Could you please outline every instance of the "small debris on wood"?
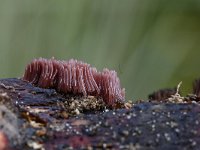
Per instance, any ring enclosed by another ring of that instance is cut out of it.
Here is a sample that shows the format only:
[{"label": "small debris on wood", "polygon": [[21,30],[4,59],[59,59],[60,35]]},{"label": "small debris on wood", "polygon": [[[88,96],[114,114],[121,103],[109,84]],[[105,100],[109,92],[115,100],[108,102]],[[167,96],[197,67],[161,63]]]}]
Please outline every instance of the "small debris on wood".
[{"label": "small debris on wood", "polygon": [[167,101],[175,103],[183,103],[184,101],[184,97],[181,97],[180,93],[179,95],[179,90],[182,83],[181,81],[177,86],[176,91],[176,93],[172,95],[170,95],[172,96],[168,98]]}]

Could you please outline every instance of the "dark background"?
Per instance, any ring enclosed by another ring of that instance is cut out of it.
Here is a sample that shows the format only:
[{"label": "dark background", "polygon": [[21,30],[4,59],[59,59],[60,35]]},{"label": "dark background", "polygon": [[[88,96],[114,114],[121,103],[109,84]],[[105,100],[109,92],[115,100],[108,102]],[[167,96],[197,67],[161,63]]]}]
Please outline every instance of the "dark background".
[{"label": "dark background", "polygon": [[200,0],[106,0],[33,0],[0,0],[0,78],[17,77],[22,77],[25,65],[34,58],[43,57],[50,58],[53,56],[57,59],[64,59],[75,58],[89,63],[96,67],[100,70],[105,67],[116,70],[121,80],[122,86],[126,88],[127,99],[131,99],[146,98],[148,94],[160,88],[171,87],[175,87],[181,80],[183,82],[181,90],[185,93],[191,91],[192,81],[200,76]]}]

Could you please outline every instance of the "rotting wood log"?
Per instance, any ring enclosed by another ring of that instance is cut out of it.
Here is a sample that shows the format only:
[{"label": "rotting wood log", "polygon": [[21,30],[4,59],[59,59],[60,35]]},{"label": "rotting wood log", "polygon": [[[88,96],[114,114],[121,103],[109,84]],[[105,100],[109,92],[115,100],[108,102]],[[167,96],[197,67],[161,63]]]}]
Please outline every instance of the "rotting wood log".
[{"label": "rotting wood log", "polygon": [[63,95],[58,93],[52,89],[44,89],[33,86],[30,84],[19,79],[12,78],[14,79],[0,79],[0,86],[0,150],[7,149],[53,149],[62,149],[66,148],[79,149],[198,149],[200,142],[200,107],[199,103],[193,103],[188,96],[186,103],[169,103],[156,101],[154,102],[142,102],[134,105],[129,109],[107,109],[101,98],[76,96],[72,95]]}]

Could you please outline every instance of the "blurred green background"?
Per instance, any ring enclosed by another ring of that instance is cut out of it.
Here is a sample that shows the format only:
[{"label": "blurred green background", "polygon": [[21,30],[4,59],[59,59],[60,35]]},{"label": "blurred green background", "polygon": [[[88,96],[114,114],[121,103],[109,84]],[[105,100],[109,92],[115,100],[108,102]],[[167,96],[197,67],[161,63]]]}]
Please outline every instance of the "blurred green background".
[{"label": "blurred green background", "polygon": [[117,0],[47,0],[0,0],[0,78],[17,77],[21,77],[25,68],[26,64],[34,58],[43,57],[50,58],[53,56],[58,59],[64,59],[75,58],[89,63],[96,67],[100,70],[105,67],[116,70],[121,80],[122,85],[126,88],[127,99],[131,99],[146,98],[148,94],[160,88],[170,87],[174,87],[181,81],[183,81],[182,88],[183,93],[190,92],[193,79],[200,77],[200,0],[195,0]]}]

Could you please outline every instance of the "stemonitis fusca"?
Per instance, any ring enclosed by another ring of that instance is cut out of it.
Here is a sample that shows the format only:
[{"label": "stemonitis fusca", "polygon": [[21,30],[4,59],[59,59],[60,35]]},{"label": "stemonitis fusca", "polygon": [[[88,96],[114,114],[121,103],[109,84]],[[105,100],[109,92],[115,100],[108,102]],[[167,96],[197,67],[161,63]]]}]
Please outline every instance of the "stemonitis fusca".
[{"label": "stemonitis fusca", "polygon": [[73,59],[68,60],[68,61],[52,59],[38,58],[40,59],[35,59],[27,65],[24,75],[22,79],[31,83],[36,86],[43,88],[52,88],[59,92],[64,93],[80,94],[84,96],[97,96],[102,97],[104,101],[108,106],[112,106],[119,102],[124,102],[125,98],[125,89],[121,88],[120,81],[117,75],[116,71],[105,68],[102,72],[97,71],[97,69],[89,64]]}]

